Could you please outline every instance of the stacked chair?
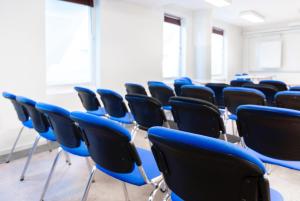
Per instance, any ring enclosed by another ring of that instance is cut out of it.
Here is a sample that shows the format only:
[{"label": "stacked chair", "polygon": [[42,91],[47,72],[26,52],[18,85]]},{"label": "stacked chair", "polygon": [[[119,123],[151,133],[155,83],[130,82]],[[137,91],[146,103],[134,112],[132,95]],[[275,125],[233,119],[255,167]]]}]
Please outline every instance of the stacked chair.
[{"label": "stacked chair", "polygon": [[275,96],[277,92],[279,92],[278,88],[274,86],[266,84],[244,84],[243,87],[256,89],[260,91],[265,94],[268,106],[274,106],[275,104]]},{"label": "stacked chair", "polygon": [[138,94],[147,96],[147,93],[145,89],[142,85],[134,83],[126,83],[125,86],[127,94]]},{"label": "stacked chair", "polygon": [[171,110],[171,108],[169,104],[169,99],[174,96],[175,96],[175,94],[172,88],[161,82],[156,82],[150,81],[152,82],[148,82],[148,85],[151,96],[159,101],[163,107],[164,110]]},{"label": "stacked chair", "polygon": [[78,95],[84,108],[85,108],[87,112],[98,116],[104,116],[106,115],[106,111],[105,110],[101,105],[95,93],[91,90],[87,88],[81,87],[77,87],[73,88],[78,92]]},{"label": "stacked chair", "polygon": [[269,85],[274,87],[277,88],[278,91],[284,91],[288,90],[288,88],[286,84],[287,83],[281,82],[283,81],[273,80],[263,80],[258,83],[264,85]]},{"label": "stacked chair", "polygon": [[159,168],[170,191],[166,196],[164,200],[168,200],[171,195],[172,201],[196,200],[231,201],[239,201],[243,200],[252,201],[283,201],[282,197],[277,191],[270,189],[268,180],[265,178],[266,170],[263,163],[256,157],[248,153],[243,149],[219,140],[200,135],[158,127],[154,127],[149,130],[149,138],[152,144],[152,150]]},{"label": "stacked chair", "polygon": [[20,122],[21,122],[22,126],[19,132],[11,150],[6,160],[6,163],[9,163],[11,159],[13,153],[24,129],[24,128],[33,129],[33,125],[28,113],[24,107],[16,101],[16,95],[7,92],[3,92],[3,97],[7,99],[12,103],[17,115]]},{"label": "stacked chair", "polygon": [[174,82],[174,86],[175,92],[177,96],[181,96],[182,93],[181,90],[182,87],[188,85],[193,85],[192,80],[190,78],[184,77],[182,78],[176,79]]}]

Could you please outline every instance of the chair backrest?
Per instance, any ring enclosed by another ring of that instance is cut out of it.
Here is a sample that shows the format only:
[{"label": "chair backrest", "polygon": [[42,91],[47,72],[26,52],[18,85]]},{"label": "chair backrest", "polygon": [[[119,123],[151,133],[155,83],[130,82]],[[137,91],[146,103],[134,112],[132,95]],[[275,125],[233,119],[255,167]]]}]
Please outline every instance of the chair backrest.
[{"label": "chair backrest", "polygon": [[249,83],[253,84],[254,83],[250,80],[244,79],[234,79],[236,80],[232,80],[230,83],[230,86],[235,87],[241,87],[245,84]]},{"label": "chair backrest", "polygon": [[83,133],[84,138],[88,149],[91,156],[95,163],[108,170],[119,173],[128,173],[132,172],[136,165],[139,166],[141,165],[141,161],[137,153],[135,146],[130,143],[131,139],[131,136],[128,130],[124,128],[120,125],[111,120],[100,117],[96,117],[92,115],[80,112],[71,112],[71,118],[76,122],[77,122]]},{"label": "chair backrest", "polygon": [[245,144],[250,148],[264,155],[278,159],[285,160],[293,160],[300,161],[300,148],[299,144],[300,140],[300,113],[299,111],[281,108],[270,107],[262,106],[246,105],[244,106],[240,106],[237,111],[238,121],[237,121],[239,133],[240,136],[244,138]]},{"label": "chair backrest", "polygon": [[77,147],[81,144],[82,138],[81,132],[79,128],[75,125],[74,121],[70,118],[70,113],[66,110],[62,108],[53,105],[42,103],[36,103],[36,108],[41,112],[45,114],[48,118],[50,125],[56,136],[57,140],[58,143],[66,147],[72,148],[76,148]]},{"label": "chair backrest", "polygon": [[277,88],[279,92],[280,91],[284,91],[288,90],[286,83],[282,82],[283,81],[273,80],[263,80],[258,84],[261,84],[273,86]]},{"label": "chair backrest", "polygon": [[290,87],[289,90],[292,91],[300,91],[300,86],[292,86],[294,87]]},{"label": "chair backrest", "polygon": [[28,98],[20,96],[17,96],[16,99],[17,102],[25,108],[29,115],[32,121],[34,129],[39,133],[43,133],[48,131],[49,129],[49,123],[45,115],[36,109],[36,102]]},{"label": "chair backrest", "polygon": [[274,100],[275,96],[278,91],[279,90],[275,87],[270,85],[258,84],[246,84],[242,86],[248,88],[253,88],[259,90],[263,93],[264,93],[266,97],[267,103],[270,106],[274,106],[275,104],[274,105]]},{"label": "chair backrest", "polygon": [[169,105],[169,99],[174,96],[175,96],[173,89],[168,86],[164,84],[152,83],[150,83],[149,86],[149,90],[151,94],[152,97],[157,99],[163,106],[165,106]]},{"label": "chair backrest", "polygon": [[133,95],[129,94],[125,96],[125,98],[128,102],[129,107],[133,115],[135,120],[141,129],[147,130],[151,127],[156,126],[163,126],[163,125],[166,120],[165,114],[159,101],[151,97],[145,96],[146,95],[131,94]]},{"label": "chair backrest", "polygon": [[211,88],[203,86],[191,85],[186,85],[181,88],[181,96],[186,97],[194,98],[204,100],[213,104],[216,104],[215,96],[214,92]]},{"label": "chair backrest", "polygon": [[223,141],[199,135],[195,135],[190,133],[158,127],[149,129],[149,139],[152,144],[152,150],[156,161],[160,170],[163,174],[166,183],[170,190],[183,200],[196,201],[239,201],[243,200],[252,201],[270,201],[269,197],[270,193],[269,185],[268,181],[263,177],[266,171],[263,163],[255,157],[249,154],[241,148]]},{"label": "chair backrest", "polygon": [[225,127],[219,111],[217,107],[209,102],[198,99],[183,97],[172,97],[170,100],[170,104],[172,107],[172,113],[175,121],[179,129],[180,130],[189,132],[208,136],[210,137],[219,138],[221,133],[225,133]]},{"label": "chair backrest", "polygon": [[27,122],[25,121],[29,120],[29,115],[25,108],[20,104],[16,101],[16,95],[6,92],[2,92],[4,93],[2,94],[4,98],[6,98],[11,101],[17,114],[18,118],[21,122]]},{"label": "chair backrest", "polygon": [[277,107],[287,108],[291,109],[300,110],[300,91],[281,91],[283,92],[278,92],[275,96],[275,102]]},{"label": "chair backrest", "polygon": [[189,79],[185,78],[180,78],[182,79],[178,79],[174,80],[174,86],[175,92],[177,96],[181,96],[181,92],[182,94],[181,89],[182,87],[188,85],[192,85],[192,83]]},{"label": "chair backrest", "polygon": [[260,91],[256,89],[241,87],[229,87],[224,89],[224,99],[225,105],[228,111],[233,114],[236,114],[236,109],[241,105],[249,105],[247,104],[256,105],[266,105],[266,98],[264,94]]},{"label": "chair backrest", "polygon": [[223,89],[230,86],[230,85],[223,83],[210,83],[206,84],[206,87],[208,87],[212,89],[214,91],[216,99],[217,104],[219,108],[225,108],[224,102],[224,98]]},{"label": "chair backrest", "polygon": [[115,117],[124,117],[128,111],[128,110],[125,104],[122,96],[116,92],[111,90],[105,89],[98,89],[97,91],[104,105],[104,107],[106,111],[110,116]]},{"label": "chair backrest", "polygon": [[74,88],[78,93],[78,95],[84,108],[88,111],[93,111],[98,110],[101,105],[100,104],[97,98],[95,93],[91,90],[87,88],[79,87],[74,87]]},{"label": "chair backrest", "polygon": [[145,89],[142,85],[133,83],[126,83],[125,85],[127,94],[134,94],[147,95],[147,93]]},{"label": "chair backrest", "polygon": [[167,85],[163,82],[159,81],[149,81],[147,82],[148,86],[154,84]]}]

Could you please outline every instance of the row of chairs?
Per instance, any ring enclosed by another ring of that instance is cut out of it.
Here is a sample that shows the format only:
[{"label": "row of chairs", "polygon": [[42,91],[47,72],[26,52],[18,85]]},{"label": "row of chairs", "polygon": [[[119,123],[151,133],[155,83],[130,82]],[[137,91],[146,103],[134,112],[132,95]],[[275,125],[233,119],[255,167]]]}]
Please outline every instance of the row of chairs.
[{"label": "row of chairs", "polygon": [[[84,157],[91,156],[97,165],[92,168],[89,180],[83,198],[85,200],[96,169],[122,181],[137,185],[151,183],[156,190],[162,184],[162,180],[150,182],[153,178],[158,178],[161,171],[167,185],[172,192],[172,200],[255,200],[281,200],[281,195],[271,190],[271,199],[268,183],[264,178],[266,171],[261,161],[268,163],[280,165],[290,168],[299,170],[299,155],[297,147],[300,115],[298,111],[279,108],[256,106],[240,106],[237,113],[239,133],[247,147],[247,151],[222,141],[200,135],[158,127],[148,129],[149,137],[152,144],[153,158],[150,152],[134,147],[134,135],[130,134],[125,128],[111,120],[91,114],[76,112],[71,113],[59,107],[47,104],[38,103],[23,97],[16,97],[4,92],[5,97],[10,97],[15,107],[19,108],[27,118],[22,122],[32,121],[34,127],[43,138],[44,131],[53,133],[56,141],[60,144],[60,149],[55,159],[44,189],[43,197],[46,191],[59,156],[62,151]],[[172,97],[173,101],[180,101],[180,97]],[[159,172],[155,164],[154,157],[158,165]],[[175,102],[172,107],[177,107]],[[207,104],[207,108],[213,107]],[[142,161],[144,156],[146,162]],[[125,193],[127,187],[124,185]],[[197,122],[205,121],[202,119]],[[152,199],[154,194],[151,194]]]}]

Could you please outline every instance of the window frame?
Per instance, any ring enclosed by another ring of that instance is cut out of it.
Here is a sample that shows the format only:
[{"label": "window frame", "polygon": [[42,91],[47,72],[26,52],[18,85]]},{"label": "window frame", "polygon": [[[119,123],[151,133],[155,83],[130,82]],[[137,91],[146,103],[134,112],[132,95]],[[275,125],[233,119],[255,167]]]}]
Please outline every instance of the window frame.
[{"label": "window frame", "polygon": [[[52,84],[48,83],[47,76],[48,66],[46,61],[46,86],[51,89],[50,90],[50,94],[52,92],[51,88],[55,90],[55,89],[60,88],[64,90],[62,91],[67,91],[66,88],[73,88],[74,85],[91,86],[97,85],[96,84],[97,80],[96,71],[97,73],[96,64],[96,14],[96,9],[94,5],[96,1],[94,0],[93,2],[93,6],[88,6],[84,4],[78,3],[78,5],[84,6],[88,7],[90,36],[90,42],[89,40],[91,52],[90,57],[90,72],[91,70],[90,77],[90,81],[84,82],[75,82],[75,81],[71,83],[54,83]],[[76,2],[65,0],[61,0],[71,4],[76,3]],[[45,49],[47,52],[47,48],[45,45]],[[46,24],[46,20],[45,18],[45,22]],[[47,57],[46,60],[47,62]]]},{"label": "window frame", "polygon": [[183,48],[184,46],[183,41],[184,43],[183,36],[183,21],[184,19],[178,16],[173,15],[166,13],[164,15],[164,19],[163,23],[169,23],[174,24],[180,27],[180,33],[179,50],[179,58],[178,75],[176,76],[167,77],[163,75],[163,70],[164,66],[162,66],[162,71],[163,79],[167,79],[166,80],[170,79],[174,79],[180,77],[184,74],[184,55]]},{"label": "window frame", "polygon": [[[211,71],[211,76],[214,77],[219,77],[223,75],[224,75],[225,71],[225,65],[226,67],[225,63],[226,59],[225,61],[225,52],[226,54],[225,45],[225,31],[224,29],[213,26],[212,30],[212,34],[216,34],[222,36],[223,38],[223,43],[222,47],[223,45],[222,52],[223,52],[222,57],[222,65],[223,63],[221,73],[215,74]],[[212,60],[212,55],[211,57]],[[212,54],[212,50],[211,53]]]}]

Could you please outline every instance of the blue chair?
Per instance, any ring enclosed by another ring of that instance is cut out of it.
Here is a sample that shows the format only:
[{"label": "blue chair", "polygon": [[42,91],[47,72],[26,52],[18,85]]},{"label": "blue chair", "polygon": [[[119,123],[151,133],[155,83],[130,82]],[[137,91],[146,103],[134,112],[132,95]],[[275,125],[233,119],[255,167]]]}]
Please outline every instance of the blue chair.
[{"label": "blue chair", "polygon": [[106,111],[105,110],[101,105],[95,93],[91,90],[87,88],[81,87],[74,87],[74,88],[78,93],[78,95],[84,108],[85,108],[87,112],[98,116],[104,116],[106,115]]},{"label": "blue chair", "polygon": [[230,120],[236,121],[237,119],[236,112],[237,108],[241,105],[246,105],[250,104],[255,105],[266,105],[266,98],[264,94],[260,91],[255,89],[250,88],[238,87],[229,87],[224,89],[224,100],[225,106],[230,113],[228,116]]},{"label": "blue chair", "polygon": [[237,121],[239,134],[243,139],[245,145],[250,153],[255,155],[266,163],[277,165],[300,171],[300,151],[299,147],[300,137],[300,111],[288,109],[271,107],[249,105],[239,106],[237,113],[238,119]]},{"label": "blue chair", "polygon": [[204,100],[213,104],[216,104],[215,95],[214,91],[211,88],[203,86],[191,85],[186,85],[181,88],[181,96],[186,97],[194,98]]},{"label": "blue chair", "polygon": [[284,91],[288,90],[288,88],[286,84],[287,83],[281,82],[283,81],[273,80],[263,80],[258,83],[261,84],[273,86],[279,90],[277,91]]},{"label": "blue chair", "polygon": [[290,87],[289,90],[292,91],[300,91],[300,86],[292,86],[294,87]]},{"label": "blue chair", "polygon": [[106,111],[109,116],[109,118],[122,124],[133,124],[134,122],[134,120],[131,113],[128,110],[122,96],[119,94],[111,90],[105,89],[98,89],[97,91],[104,105]]},{"label": "blue chair", "polygon": [[[46,183],[45,183],[41,197],[40,201],[44,200],[46,193],[57,163],[59,159],[62,152],[68,153],[72,155],[81,157],[86,159],[89,168],[92,169],[92,167],[89,162],[88,158],[90,155],[88,150],[84,142],[84,138],[82,135],[80,128],[76,126],[75,122],[70,118],[70,113],[66,110],[62,108],[53,105],[41,103],[36,104],[36,108],[46,116],[48,117],[50,125],[56,136],[59,147],[58,152],[55,158],[48,176]],[[90,114],[96,118],[100,118],[100,117]]]},{"label": "blue chair", "polygon": [[22,126],[19,132],[11,150],[6,159],[6,163],[9,163],[14,152],[16,146],[24,129],[25,128],[32,129],[33,127],[32,121],[29,116],[28,113],[25,108],[16,101],[16,95],[7,92],[3,92],[3,97],[11,101],[16,112],[19,120],[22,124]]},{"label": "blue chair", "polygon": [[151,151],[135,147],[133,140],[134,140],[128,130],[111,120],[103,118],[98,118],[94,116],[80,112],[71,112],[71,118],[81,127],[87,146],[92,158],[96,164],[90,174],[90,178],[87,184],[85,193],[82,200],[85,201],[87,198],[89,189],[96,170],[97,169],[114,178],[123,182],[123,185],[126,201],[130,201],[129,200],[126,184],[127,183],[137,186],[143,186],[147,184],[152,184],[156,191],[157,189],[157,184],[161,179],[160,173],[155,163],[155,161]]},{"label": "blue chair", "polygon": [[203,100],[191,98],[183,97],[172,97],[170,100],[170,104],[172,107],[172,112],[174,119],[177,124],[179,130],[186,131],[192,133],[204,135],[215,138],[219,138],[223,134],[226,141],[226,132],[223,120],[221,117],[221,113],[215,105]]},{"label": "blue chair", "polygon": [[282,92],[278,92],[275,96],[275,103],[277,107],[279,107],[291,109],[298,110],[300,111],[300,91],[280,91]]},{"label": "blue chair", "polygon": [[180,79],[184,79],[186,80],[191,84],[193,84],[193,82],[191,78],[186,76],[178,78]]},{"label": "blue chair", "polygon": [[193,84],[190,79],[182,78],[174,80],[174,86],[175,92],[177,96],[181,96],[181,92],[182,94],[181,89],[182,87],[188,85],[193,85]]},{"label": "blue chair", "polygon": [[267,105],[270,106],[274,106],[275,104],[275,96],[278,91],[278,88],[270,85],[262,84],[255,84],[247,83],[249,84],[244,84],[243,87],[256,89],[261,91],[261,92],[265,94],[267,102]]},{"label": "blue chair", "polygon": [[152,97],[158,100],[162,105],[164,110],[171,110],[171,108],[169,104],[169,99],[174,96],[175,96],[173,89],[165,84],[155,83],[150,83],[148,84],[149,90],[150,92]]},{"label": "blue chair", "polygon": [[35,108],[36,104],[36,102],[30,99],[24,97],[18,96],[17,95],[16,100],[16,101],[25,108],[32,121],[33,125],[33,128],[37,131],[38,135],[36,137],[33,145],[28,154],[28,157],[22,172],[20,179],[20,181],[24,181],[26,171],[27,171],[29,165],[33,154],[36,150],[40,138],[42,138],[46,139],[48,143],[56,141],[56,137],[49,125],[47,118]]},{"label": "blue chair", "polygon": [[236,80],[232,80],[230,83],[230,86],[235,87],[241,87],[245,84],[249,83],[253,84],[254,83],[250,80],[246,79],[234,79]]},{"label": "blue chair", "polygon": [[[156,126],[161,126],[165,125],[169,127],[169,125],[165,116],[165,114],[159,101],[151,97],[145,96],[146,95],[130,94],[126,94],[125,98],[137,124],[136,128],[134,129],[140,129],[146,131],[151,127]],[[136,131],[132,132],[133,133]]]},{"label": "blue chair", "polygon": [[229,87],[229,85],[224,83],[208,83],[207,82],[206,87],[212,88],[211,89],[214,91],[216,99],[217,104],[220,109],[225,109],[224,101],[224,97],[223,90],[224,88]]},{"label": "blue chair", "polygon": [[[201,135],[195,135],[190,133],[158,127],[154,127],[148,130],[149,139],[152,144],[152,151],[159,168],[170,191],[172,191],[171,197],[173,201],[189,201],[193,200],[202,201],[239,201],[243,200],[252,201],[283,201],[282,196],[276,191],[270,189],[268,180],[264,177],[266,170],[263,163],[256,157],[248,153],[243,149],[226,142]],[[170,194],[166,194],[165,201],[169,198]]]},{"label": "blue chair", "polygon": [[142,85],[134,83],[126,83],[125,86],[127,94],[133,94],[146,95],[147,97],[147,93],[145,89]]},{"label": "blue chair", "polygon": [[167,85],[163,82],[157,81],[149,81],[147,82],[148,86],[154,84]]}]

